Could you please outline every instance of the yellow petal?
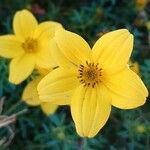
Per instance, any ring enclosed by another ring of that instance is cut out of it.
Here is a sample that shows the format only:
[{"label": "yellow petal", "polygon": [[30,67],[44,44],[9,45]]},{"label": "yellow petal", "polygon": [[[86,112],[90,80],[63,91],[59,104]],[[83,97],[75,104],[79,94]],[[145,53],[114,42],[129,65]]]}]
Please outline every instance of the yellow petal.
[{"label": "yellow petal", "polygon": [[24,51],[21,46],[21,43],[15,36],[11,35],[7,35],[5,36],[0,36],[0,54],[2,57],[11,58],[16,57],[23,54],[24,52]]},{"label": "yellow petal", "polygon": [[56,42],[58,47],[64,56],[62,57],[66,57],[69,60],[67,61],[77,66],[80,64],[85,64],[86,61],[91,61],[91,50],[89,46],[85,40],[80,36],[74,33],[64,30],[59,30],[57,31],[56,32],[56,36],[54,38]]},{"label": "yellow petal", "polygon": [[42,104],[41,103],[40,99],[39,101],[39,96],[37,90],[37,86],[41,79],[41,77],[38,77],[32,81],[28,83],[23,92],[22,98],[24,102],[25,101],[28,105],[35,106]]},{"label": "yellow petal", "polygon": [[133,45],[133,38],[132,34],[129,33],[128,30],[124,29],[119,29],[121,30],[118,30],[111,32],[108,33],[103,36],[97,41],[92,50],[93,52],[93,56],[96,62],[99,62],[103,69],[108,70],[109,74],[117,72],[124,68],[125,68],[126,64],[127,64],[132,51]]},{"label": "yellow petal", "polygon": [[54,114],[56,110],[58,107],[58,105],[54,105],[54,104],[47,102],[43,102],[45,103],[41,103],[41,108],[46,115]]},{"label": "yellow petal", "polygon": [[16,35],[20,40],[24,41],[25,38],[30,37],[34,34],[35,30],[35,28],[36,28],[38,24],[34,16],[29,11],[25,10],[23,10],[16,12],[16,13],[14,17],[13,24],[14,31]]},{"label": "yellow petal", "polygon": [[37,40],[38,38],[38,40],[40,44],[40,48],[36,55],[37,55],[37,59],[36,64],[41,67],[46,68],[52,68],[57,66],[56,62],[55,61],[51,55],[51,52],[49,51],[55,51],[55,49],[51,49],[50,47],[51,43],[51,39],[54,37],[56,30],[61,29],[62,27],[62,25],[58,23],[50,21],[46,22],[39,24],[37,28],[36,27],[35,35],[34,35]]},{"label": "yellow petal", "polygon": [[59,69],[56,69],[51,72],[46,76],[42,79],[38,86],[38,90],[40,98],[42,102],[51,102],[56,104],[61,105],[69,104],[70,102],[70,97],[72,93],[72,92],[79,82],[77,78],[76,72],[74,70],[70,69],[71,70],[66,70],[61,68],[57,68]]},{"label": "yellow petal", "polygon": [[53,57],[53,61],[54,59],[57,65],[58,63],[58,66],[63,66],[67,68],[76,68],[76,67],[71,61],[70,63],[66,57],[64,57],[64,55],[61,50],[60,50],[55,42],[55,40],[51,40],[50,44],[50,48],[51,56]]},{"label": "yellow petal", "polygon": [[9,81],[15,84],[19,84],[20,83],[28,77],[32,72],[35,66],[35,60],[34,56],[30,54],[25,54],[27,55],[23,55],[20,57],[14,58],[10,63],[10,65],[9,70],[10,68],[9,75]]},{"label": "yellow petal", "polygon": [[142,81],[137,74],[136,74],[131,70],[127,68],[128,69],[123,69],[125,70],[117,74],[112,76],[110,80],[110,81],[107,82],[106,85],[110,90],[111,95],[112,99],[112,105],[119,108],[124,109],[128,109],[135,108],[144,104],[146,100],[147,95],[148,97],[148,92],[145,86]]},{"label": "yellow petal", "polygon": [[40,23],[37,27],[35,31],[34,37],[38,38],[36,39],[44,40],[42,39],[46,40],[50,40],[55,36],[55,32],[59,29],[62,29],[63,28],[61,24],[56,22],[51,21],[47,21],[47,22]]},{"label": "yellow petal", "polygon": [[53,70],[53,69],[42,68],[38,66],[36,66],[36,69],[39,74],[44,77],[45,76]]},{"label": "yellow petal", "polygon": [[90,88],[85,88],[87,87],[80,86],[77,88],[76,89],[73,95],[71,102],[71,111],[73,119],[74,120],[77,132],[81,137],[94,137],[105,124],[110,114],[111,108],[111,103],[109,94],[106,88],[102,85],[100,87]]},{"label": "yellow petal", "polygon": [[44,48],[42,49],[38,52],[36,54],[36,65],[42,68],[53,68],[57,66],[58,66],[55,60],[55,58],[54,60],[51,54],[50,50],[47,46],[47,49],[46,47],[42,47]]},{"label": "yellow petal", "polygon": [[136,73],[136,74],[140,75],[140,66],[138,62],[134,62],[134,64],[132,61],[128,61],[130,62],[128,63],[130,67],[130,69]]}]

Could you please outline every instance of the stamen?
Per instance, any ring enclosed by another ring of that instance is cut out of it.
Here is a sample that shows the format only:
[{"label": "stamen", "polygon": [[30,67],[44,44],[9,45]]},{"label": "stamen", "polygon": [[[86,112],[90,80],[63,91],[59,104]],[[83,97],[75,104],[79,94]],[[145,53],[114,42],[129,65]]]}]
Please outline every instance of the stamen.
[{"label": "stamen", "polygon": [[97,62],[96,64],[92,62],[93,63],[88,63],[90,62],[86,61],[86,65],[82,65],[82,64],[80,65],[78,71],[79,71],[79,75],[78,77],[81,84],[83,84],[84,88],[86,86],[90,87],[91,86],[93,88],[101,82],[102,70],[103,69],[98,67],[99,64]]},{"label": "stamen", "polygon": [[23,44],[22,42],[22,48],[26,51],[24,52],[31,53],[36,52],[38,47],[38,43],[36,39],[31,38],[27,38]]},{"label": "stamen", "polygon": [[79,66],[82,68],[84,68],[84,66],[82,65]]},{"label": "stamen", "polygon": [[94,88],[96,83],[94,82],[92,86]]},{"label": "stamen", "polygon": [[84,88],[86,85],[88,84],[84,84]]}]

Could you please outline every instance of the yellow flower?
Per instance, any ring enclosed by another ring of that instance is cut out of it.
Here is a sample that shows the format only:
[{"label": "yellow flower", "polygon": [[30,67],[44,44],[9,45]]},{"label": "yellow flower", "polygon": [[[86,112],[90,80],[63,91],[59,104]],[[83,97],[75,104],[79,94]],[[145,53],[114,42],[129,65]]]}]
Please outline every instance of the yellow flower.
[{"label": "yellow flower", "polygon": [[145,125],[141,125],[143,124],[139,125],[136,127],[137,132],[142,134],[142,133],[146,132],[146,128]]},{"label": "yellow flower", "polygon": [[58,139],[63,140],[65,139],[65,131],[64,127],[60,127],[62,128],[58,127],[54,129],[54,133]]},{"label": "yellow flower", "polygon": [[147,21],[146,26],[148,30],[149,32],[150,30],[150,21]]},{"label": "yellow flower", "polygon": [[10,68],[9,81],[15,84],[18,84],[24,80],[31,74],[35,67],[37,65],[44,68],[47,68],[55,66],[54,60],[52,60],[52,59],[49,46],[51,40],[54,36],[56,30],[63,27],[58,23],[49,21],[41,23],[38,25],[37,21],[33,15],[28,11],[27,10],[23,10],[17,12],[14,17],[13,23],[14,35],[5,35],[0,37],[0,55],[7,58],[12,58],[12,59],[10,63]]},{"label": "yellow flower", "polygon": [[140,10],[144,9],[144,8],[146,5],[148,1],[149,0],[136,0],[136,6],[138,10]]},{"label": "yellow flower", "polygon": [[[72,33],[68,31],[62,30],[57,31],[55,37],[56,45],[54,42],[52,46],[56,49],[52,54],[56,59],[61,67],[56,69],[50,73],[42,79],[38,86],[38,90],[40,97],[41,101],[45,102],[49,99],[52,102],[58,104],[70,104],[72,116],[75,123],[76,129],[78,134],[83,137],[94,137],[105,124],[109,117],[111,110],[111,104],[116,107],[123,109],[128,109],[135,108],[144,104],[148,95],[148,91],[140,78],[131,70],[127,64],[132,51],[133,45],[133,36],[125,29],[121,29],[106,34],[101,37],[95,44],[92,50],[83,38],[76,34]],[[60,96],[61,100],[57,101]],[[64,101],[65,96],[67,101]]]},{"label": "yellow flower", "polygon": [[134,62],[134,63],[130,60],[128,64],[129,64],[131,70],[135,72],[136,74],[140,75],[140,67],[138,62]]},{"label": "yellow flower", "polygon": [[27,85],[24,90],[23,93],[22,97],[23,101],[25,101],[28,105],[35,106],[39,106],[40,104],[42,111],[43,109],[43,112],[47,115],[53,114],[56,110],[58,106],[54,104],[53,104],[50,102],[41,102],[39,98],[39,96],[37,90],[37,86],[42,78],[51,71],[46,69],[40,68],[39,69],[40,75],[27,84]]}]

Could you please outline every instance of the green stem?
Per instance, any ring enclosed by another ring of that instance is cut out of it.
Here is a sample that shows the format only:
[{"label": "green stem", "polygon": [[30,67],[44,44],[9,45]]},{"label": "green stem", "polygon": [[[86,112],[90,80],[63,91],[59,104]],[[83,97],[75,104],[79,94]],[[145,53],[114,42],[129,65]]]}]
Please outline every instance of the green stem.
[{"label": "green stem", "polygon": [[82,147],[81,145],[81,150],[87,150],[88,147],[87,138],[83,138],[82,143],[83,141]]},{"label": "green stem", "polygon": [[18,107],[22,102],[23,101],[19,101],[15,104],[9,109],[7,111],[5,114],[6,115],[10,114],[10,113]]}]

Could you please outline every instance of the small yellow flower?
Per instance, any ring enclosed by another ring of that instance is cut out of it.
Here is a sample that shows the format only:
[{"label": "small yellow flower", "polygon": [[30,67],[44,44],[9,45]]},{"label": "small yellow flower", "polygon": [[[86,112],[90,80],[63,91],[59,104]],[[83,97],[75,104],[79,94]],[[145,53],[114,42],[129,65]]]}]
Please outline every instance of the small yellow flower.
[{"label": "small yellow flower", "polygon": [[138,125],[136,128],[136,130],[137,132],[142,134],[142,133],[146,132],[146,127],[143,125]]},{"label": "small yellow flower", "polygon": [[27,84],[27,85],[24,90],[23,93],[22,97],[23,101],[25,101],[28,105],[35,106],[39,106],[40,104],[42,111],[43,109],[43,112],[47,115],[53,114],[56,110],[58,106],[54,104],[47,102],[41,102],[39,98],[39,96],[37,90],[37,86],[42,78],[47,74],[51,71],[50,70],[41,68],[39,68],[40,75]]},{"label": "small yellow flower", "polygon": [[136,74],[140,75],[140,67],[138,62],[134,62],[134,63],[130,60],[128,64],[129,64],[131,70],[135,72]]},{"label": "small yellow flower", "polygon": [[149,20],[146,24],[146,26],[149,32],[150,30],[150,22]]},{"label": "small yellow flower", "polygon": [[54,132],[57,138],[61,140],[64,140],[65,138],[65,129],[63,128],[58,127],[54,129]]},{"label": "small yellow flower", "polygon": [[138,10],[140,10],[144,9],[144,8],[146,5],[148,1],[149,0],[136,0],[136,6]]},{"label": "small yellow flower", "polygon": [[[70,104],[71,108],[71,112],[76,128],[78,134],[83,137],[94,137],[105,124],[109,117],[111,110],[111,104],[116,107],[123,109],[128,109],[135,108],[144,104],[148,95],[148,91],[140,78],[131,70],[127,64],[131,54],[133,46],[133,36],[126,29],[116,30],[117,31],[110,32],[102,36],[95,44],[92,50],[88,44],[83,38],[76,34],[63,30],[56,31],[56,35],[54,39],[57,42],[52,45],[55,49],[55,51],[52,51],[53,55],[57,60],[60,67],[56,69],[50,73],[42,79],[38,86],[38,90],[40,97],[41,101],[45,102],[49,100],[54,103],[59,104]],[[62,98],[58,101],[56,100]],[[63,100],[66,98],[66,101]]]},{"label": "small yellow flower", "polygon": [[38,25],[37,21],[33,15],[28,11],[27,10],[23,10],[17,12],[14,17],[13,23],[14,35],[5,35],[0,37],[0,55],[7,58],[12,58],[11,62],[10,63],[10,68],[9,81],[15,84],[18,84],[24,80],[31,74],[35,67],[37,65],[44,68],[47,68],[55,66],[54,60],[52,59],[49,46],[51,40],[54,36],[56,30],[63,27],[58,23],[50,21],[41,23]]}]

